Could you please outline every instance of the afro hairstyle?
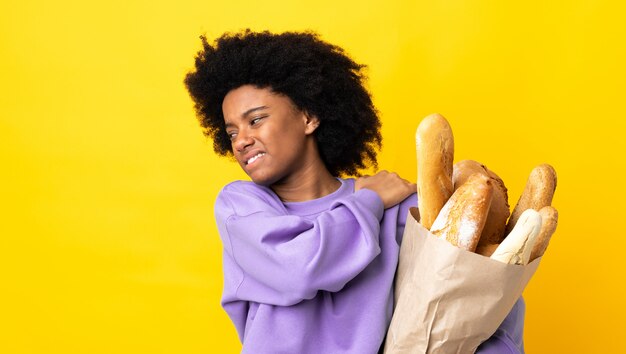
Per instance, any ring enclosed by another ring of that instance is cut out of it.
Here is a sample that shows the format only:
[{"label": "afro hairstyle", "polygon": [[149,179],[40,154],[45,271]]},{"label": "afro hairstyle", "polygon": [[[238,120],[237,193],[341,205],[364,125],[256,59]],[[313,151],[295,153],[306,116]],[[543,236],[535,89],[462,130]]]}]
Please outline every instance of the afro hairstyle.
[{"label": "afro hairstyle", "polygon": [[314,133],[321,158],[330,173],[335,176],[350,175],[360,176],[359,170],[372,166],[377,167],[376,154],[382,143],[378,113],[364,84],[367,78],[364,72],[366,66],[356,63],[339,47],[321,40],[317,33],[309,31],[274,34],[267,31],[255,32],[248,29],[237,33],[225,33],[211,45],[205,36],[200,36],[203,48],[195,56],[195,70],[187,73],[184,82],[194,102],[196,114],[205,135],[213,140],[213,146],[216,154],[233,157],[231,142],[226,132],[221,102],[229,91],[248,84],[261,88],[269,88],[272,92],[289,97],[298,109],[318,118],[321,123]]}]

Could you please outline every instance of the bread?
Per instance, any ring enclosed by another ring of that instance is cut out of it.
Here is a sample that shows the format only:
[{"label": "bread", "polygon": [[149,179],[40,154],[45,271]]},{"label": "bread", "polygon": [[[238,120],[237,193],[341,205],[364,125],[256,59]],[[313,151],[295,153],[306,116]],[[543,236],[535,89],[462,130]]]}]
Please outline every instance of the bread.
[{"label": "bread", "polygon": [[542,223],[541,228],[534,246],[531,253],[530,260],[531,262],[535,259],[542,256],[545,252],[548,246],[550,239],[552,235],[555,231],[557,226],[558,218],[558,213],[556,209],[551,206],[547,206],[538,211],[542,218]]},{"label": "bread", "polygon": [[479,243],[476,248],[475,253],[482,255],[486,257],[490,257],[495,251],[499,246],[499,244],[481,244],[479,240]]},{"label": "bread", "polygon": [[505,233],[508,234],[514,227],[518,219],[523,212],[528,209],[532,209],[539,210],[544,207],[551,205],[552,199],[556,188],[557,178],[554,168],[548,164],[543,164],[534,168],[531,172],[524,190],[513,211],[506,227]]},{"label": "bread", "polygon": [[485,165],[473,160],[463,160],[454,164],[453,169],[453,184],[455,190],[465,183],[471,174],[478,173],[485,175],[491,179],[493,187],[492,199],[487,219],[481,235],[477,249],[477,253],[489,256],[490,254],[483,254],[490,249],[495,250],[495,247],[486,247],[489,245],[495,245],[501,243],[505,235],[505,227],[510,214],[510,208],[508,202],[508,195],[506,186],[500,177],[490,170]]},{"label": "bread", "polygon": [[491,179],[479,173],[470,176],[466,182],[456,190],[443,207],[433,224],[430,231],[436,236],[444,239],[456,246],[472,252],[476,249],[481,234],[488,214],[491,201],[493,188]]},{"label": "bread", "polygon": [[452,180],[454,149],[454,141],[451,127],[444,117],[435,113],[424,118],[420,123],[416,131],[417,171],[418,205],[421,218],[420,223],[429,230],[443,206],[451,196],[454,190]]},{"label": "bread", "polygon": [[508,234],[504,240],[493,253],[490,258],[509,264],[525,265],[529,263],[530,256],[537,236],[541,228],[542,218],[538,212],[532,209],[527,209],[520,216],[513,230]]}]

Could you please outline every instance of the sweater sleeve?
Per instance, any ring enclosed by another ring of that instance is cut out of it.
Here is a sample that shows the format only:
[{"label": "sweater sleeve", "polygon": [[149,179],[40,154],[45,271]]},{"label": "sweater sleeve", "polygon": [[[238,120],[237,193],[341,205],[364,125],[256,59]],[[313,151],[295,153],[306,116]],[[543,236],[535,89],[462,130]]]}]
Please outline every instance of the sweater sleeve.
[{"label": "sweater sleeve", "polygon": [[516,303],[501,325],[491,337],[480,345],[476,350],[476,354],[524,354],[523,337],[523,332],[525,309],[525,304],[522,297]]},{"label": "sweater sleeve", "polygon": [[334,292],[341,290],[345,284],[361,272],[380,252],[379,239],[380,223],[384,210],[382,201],[375,192],[364,189],[334,202],[330,209],[312,220],[294,215],[288,215],[280,201],[259,193],[251,187],[245,188],[230,185],[219,193],[215,208],[216,219],[226,255],[232,259],[233,269],[225,270],[239,275],[236,295],[237,299],[282,306],[288,306],[314,297],[319,289]]},{"label": "sweater sleeve", "polygon": [[399,205],[398,217],[397,230],[397,241],[399,245],[402,241],[407,218],[410,208],[417,207],[418,203],[417,194],[416,192],[408,197],[403,201]]}]

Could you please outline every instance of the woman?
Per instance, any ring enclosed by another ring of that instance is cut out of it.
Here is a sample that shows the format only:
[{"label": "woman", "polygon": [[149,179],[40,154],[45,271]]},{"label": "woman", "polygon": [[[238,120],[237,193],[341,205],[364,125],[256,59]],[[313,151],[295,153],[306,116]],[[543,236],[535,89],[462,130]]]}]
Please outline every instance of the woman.
[{"label": "woman", "polygon": [[[245,353],[376,353],[383,342],[393,309],[393,282],[405,220],[409,207],[417,205],[416,186],[393,173],[383,172],[355,179],[340,177],[357,174],[368,165],[376,166],[376,151],[381,145],[380,120],[364,85],[363,66],[355,63],[339,48],[323,41],[314,33],[256,33],[248,31],[236,34],[225,34],[212,45],[202,36],[203,49],[197,54],[195,70],[187,75],[185,83],[195,103],[197,114],[206,135],[213,139],[215,152],[234,158],[252,181],[236,181],[224,187],[218,196],[215,207],[216,220],[224,248],[224,285],[222,305],[236,327]],[[496,334],[481,347],[478,352],[517,353],[522,351],[523,302],[518,303]]]}]

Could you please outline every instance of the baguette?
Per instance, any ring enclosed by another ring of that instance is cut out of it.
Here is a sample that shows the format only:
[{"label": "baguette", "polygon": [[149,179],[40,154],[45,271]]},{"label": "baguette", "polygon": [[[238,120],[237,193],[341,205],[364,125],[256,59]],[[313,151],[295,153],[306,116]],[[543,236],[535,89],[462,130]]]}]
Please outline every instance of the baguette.
[{"label": "baguette", "polygon": [[508,195],[506,186],[500,177],[490,170],[485,165],[473,160],[463,160],[454,164],[453,169],[453,182],[455,190],[465,183],[471,174],[476,173],[480,173],[491,179],[493,187],[493,194],[488,216],[479,241],[476,252],[483,255],[490,256],[497,244],[501,243],[504,238],[506,224],[510,214],[510,208],[508,202]]},{"label": "baguette", "polygon": [[520,216],[513,230],[508,234],[504,240],[493,253],[490,258],[505,263],[510,264],[527,265],[537,236],[541,228],[542,220],[541,215],[536,211],[532,209],[527,209]]},{"label": "baguette", "polygon": [[431,233],[438,237],[446,240],[453,245],[471,252],[475,251],[487,217],[492,198],[492,181],[487,177],[479,173],[470,176],[468,180],[462,186],[458,188],[444,206],[432,225]]},{"label": "baguette", "polygon": [[540,210],[543,207],[551,205],[557,182],[556,170],[548,164],[543,164],[534,168],[530,174],[524,190],[517,203],[506,226],[505,233],[508,234],[514,227],[518,219],[525,210],[530,209]]},{"label": "baguette", "polygon": [[531,253],[530,259],[531,263],[534,259],[543,256],[547,248],[552,235],[555,231],[557,226],[558,218],[558,213],[556,209],[551,206],[547,206],[538,211],[542,218],[542,223],[541,228],[534,246]]},{"label": "baguette", "polygon": [[491,256],[499,246],[499,244],[490,244],[492,243],[485,244],[481,244],[479,240],[479,243],[476,248],[475,253],[482,255],[486,257],[491,257]]},{"label": "baguette", "polygon": [[442,208],[453,193],[452,173],[453,169],[454,145],[452,130],[446,119],[441,115],[434,113],[424,118],[420,123],[416,131],[417,171],[418,206],[421,218],[420,222],[426,229],[430,229]]}]

